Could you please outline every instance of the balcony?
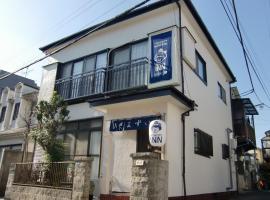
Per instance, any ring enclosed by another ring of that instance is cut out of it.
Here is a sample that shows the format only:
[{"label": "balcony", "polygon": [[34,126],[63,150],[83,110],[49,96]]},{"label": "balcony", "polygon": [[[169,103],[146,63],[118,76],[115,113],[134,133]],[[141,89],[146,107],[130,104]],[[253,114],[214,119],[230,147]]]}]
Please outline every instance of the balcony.
[{"label": "balcony", "polygon": [[74,76],[56,80],[55,87],[56,91],[66,100],[71,100],[86,97],[96,96],[106,94],[128,90],[138,89],[146,87],[148,82],[148,59],[144,57],[145,58],[141,58],[127,62],[102,68],[92,71]]},{"label": "balcony", "polygon": [[[242,146],[244,149],[245,150],[249,150],[256,146],[256,142],[255,131],[254,129],[249,122],[245,119],[234,119],[233,123],[234,125],[234,130],[235,134],[237,137],[238,142],[238,146]],[[247,145],[245,144],[249,143],[252,142],[252,144],[251,145]]]}]

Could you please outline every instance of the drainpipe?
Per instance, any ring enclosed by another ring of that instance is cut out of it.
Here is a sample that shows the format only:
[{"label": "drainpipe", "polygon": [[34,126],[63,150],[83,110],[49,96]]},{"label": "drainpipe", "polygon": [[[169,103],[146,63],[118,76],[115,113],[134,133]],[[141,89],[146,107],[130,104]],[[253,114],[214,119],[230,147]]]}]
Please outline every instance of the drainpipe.
[{"label": "drainpipe", "polygon": [[191,111],[194,111],[194,105],[191,109],[181,114],[182,128],[182,176],[183,184],[184,196],[185,198],[187,194],[186,193],[186,178],[185,161],[185,117],[188,116]]},{"label": "drainpipe", "polygon": [[[227,187],[226,190],[230,190],[233,189],[233,184],[232,171],[231,154],[229,151],[229,156],[228,161],[229,161],[229,165],[230,181],[230,187]],[[230,150],[231,144],[230,139],[230,135],[232,132],[232,130],[228,128],[226,129],[228,142],[229,148],[229,150],[230,152],[231,148]]]},{"label": "drainpipe", "polygon": [[182,25],[181,21],[182,23],[181,16],[181,6],[179,2],[180,1],[176,1],[177,6],[179,11],[179,33],[180,49],[180,60],[181,76],[182,92],[184,95],[184,74],[183,69],[184,71],[183,64],[183,48],[182,35],[182,31],[181,29]]},{"label": "drainpipe", "polygon": [[[191,111],[194,111],[195,101],[194,104],[191,109],[181,114],[182,128],[182,176],[184,195],[184,199],[187,195],[186,190],[186,178],[185,159],[185,121],[185,117],[188,116]],[[182,35],[182,31],[181,26],[182,28],[181,11],[181,6],[179,2],[180,1],[176,1],[176,4],[178,8],[179,12],[179,32],[180,50],[180,59],[181,77],[181,83],[182,87],[181,87],[183,95],[185,93],[184,90],[184,78],[183,55],[183,44]]]}]

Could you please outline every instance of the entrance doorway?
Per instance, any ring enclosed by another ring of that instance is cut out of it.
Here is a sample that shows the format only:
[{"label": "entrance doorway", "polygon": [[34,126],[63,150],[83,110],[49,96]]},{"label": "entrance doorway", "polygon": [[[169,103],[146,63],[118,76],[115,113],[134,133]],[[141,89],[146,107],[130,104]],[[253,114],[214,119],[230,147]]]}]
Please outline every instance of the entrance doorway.
[{"label": "entrance doorway", "polygon": [[137,147],[136,145],[137,152],[153,152],[161,154],[161,147],[155,147],[151,146],[150,142],[149,141],[149,130],[147,129],[140,129],[142,130],[137,130]]}]

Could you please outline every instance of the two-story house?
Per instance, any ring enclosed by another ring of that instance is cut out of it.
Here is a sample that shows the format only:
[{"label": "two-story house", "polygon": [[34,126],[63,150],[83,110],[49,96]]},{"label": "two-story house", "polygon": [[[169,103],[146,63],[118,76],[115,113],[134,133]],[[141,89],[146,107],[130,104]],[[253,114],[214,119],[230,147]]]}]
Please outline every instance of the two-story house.
[{"label": "two-story house", "polygon": [[[183,196],[203,196],[207,197],[222,196],[236,190],[236,175],[234,163],[232,123],[230,89],[230,84],[235,82],[235,77],[190,0],[163,0],[141,7],[100,24],[91,27],[40,48],[47,55],[59,48],[66,47],[50,56],[56,61],[44,67],[39,96],[39,100],[49,100],[55,90],[69,103],[70,118],[64,129],[59,135],[67,144],[66,155],[67,159],[72,159],[76,156],[90,156],[94,158],[91,176],[95,184],[95,195],[103,199],[113,199],[117,196],[128,199],[131,183],[131,153],[155,151],[160,153],[161,158],[169,161],[169,179],[168,189],[170,198],[179,199]],[[148,141],[148,126],[150,121],[158,118],[164,120],[167,126],[167,142],[162,148],[153,148]],[[39,161],[40,155],[38,147],[34,161]]]}]

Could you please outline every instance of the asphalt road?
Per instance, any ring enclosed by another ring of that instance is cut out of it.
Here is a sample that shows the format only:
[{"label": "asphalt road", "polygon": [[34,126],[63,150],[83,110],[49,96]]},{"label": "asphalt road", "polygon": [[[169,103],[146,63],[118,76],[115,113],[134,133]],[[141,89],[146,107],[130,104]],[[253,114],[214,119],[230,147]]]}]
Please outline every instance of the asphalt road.
[{"label": "asphalt road", "polygon": [[270,200],[270,191],[266,192],[268,191],[263,191],[265,192],[247,192],[239,194],[237,197],[230,199],[233,200]]}]

